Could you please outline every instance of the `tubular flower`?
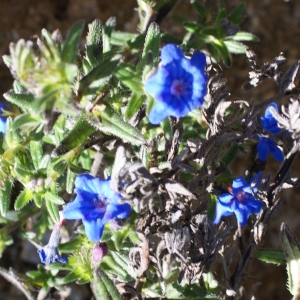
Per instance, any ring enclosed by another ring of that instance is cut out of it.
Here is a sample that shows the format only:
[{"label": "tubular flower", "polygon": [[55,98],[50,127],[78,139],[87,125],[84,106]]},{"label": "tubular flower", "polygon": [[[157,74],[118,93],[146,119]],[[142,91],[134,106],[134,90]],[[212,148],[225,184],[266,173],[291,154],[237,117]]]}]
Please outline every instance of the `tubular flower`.
[{"label": "tubular flower", "polygon": [[199,52],[194,54],[191,59],[187,59],[180,48],[173,44],[168,44],[162,48],[161,57],[161,63],[156,72],[147,79],[144,85],[145,91],[153,96],[157,102],[152,109],[148,117],[150,122],[153,124],[158,124],[166,118],[166,117],[171,116],[178,118],[182,117],[192,110],[202,106],[207,89],[206,87],[206,83],[208,79],[204,72],[206,64],[206,59],[204,53]]},{"label": "tubular flower", "polygon": [[65,219],[81,219],[84,225],[86,234],[89,239],[94,242],[98,242],[101,238],[105,224],[114,218],[123,219],[129,215],[131,208],[129,204],[121,204],[117,201],[121,198],[121,195],[111,190],[110,185],[110,180],[102,180],[87,174],[81,174],[76,177],[75,184],[75,191],[77,195],[74,201],[67,204],[63,211],[63,215]]},{"label": "tubular flower", "polygon": [[69,262],[67,257],[61,257],[58,252],[57,248],[59,244],[60,232],[62,225],[62,221],[61,223],[55,224],[48,243],[43,249],[38,249],[37,251],[40,257],[42,263],[46,264],[47,265],[56,262],[65,263]]},{"label": "tubular flower", "polygon": [[[258,135],[259,142],[257,146],[258,154],[259,158],[262,162],[266,160],[268,155],[272,154],[275,159],[279,161],[283,161],[284,157],[281,150],[276,145],[272,139],[264,137]],[[276,104],[277,103],[271,103],[266,109],[264,117],[261,117],[261,120],[262,128],[267,131],[275,135],[277,135],[280,131],[281,130],[278,126],[277,120],[276,120],[270,112],[270,107],[274,107],[278,112],[278,108]]]},{"label": "tubular flower", "polygon": [[[241,226],[245,225],[251,213],[258,215],[263,205],[263,202],[255,199],[252,193],[252,191],[256,192],[258,184],[260,180],[259,179],[251,191],[251,186],[245,181],[243,177],[239,177],[233,181],[232,188],[232,193],[225,193],[218,196],[218,201],[216,205],[216,211],[215,216],[213,222],[217,225],[220,221],[222,216],[228,216],[234,214],[236,215],[237,220]],[[257,177],[261,176],[260,172]],[[254,178],[250,181],[253,182]]]}]

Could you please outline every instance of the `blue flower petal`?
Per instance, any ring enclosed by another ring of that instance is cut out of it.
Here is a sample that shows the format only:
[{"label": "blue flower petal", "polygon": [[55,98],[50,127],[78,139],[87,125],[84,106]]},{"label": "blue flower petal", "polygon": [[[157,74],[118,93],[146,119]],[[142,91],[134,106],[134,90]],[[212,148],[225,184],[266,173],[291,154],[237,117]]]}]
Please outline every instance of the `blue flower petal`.
[{"label": "blue flower petal", "polygon": [[85,231],[86,235],[91,241],[96,242],[100,240],[102,236],[104,228],[104,224],[103,224],[101,219],[93,220],[87,220],[83,219],[83,223],[85,227]]},{"label": "blue flower petal", "polygon": [[272,152],[271,151],[269,145],[267,141],[267,138],[262,137],[261,136],[260,141],[257,146],[258,154],[260,160],[262,161],[266,161],[268,154]]},{"label": "blue flower petal", "polygon": [[251,189],[249,184],[245,181],[243,177],[239,177],[234,180],[233,179],[232,190],[233,195],[235,195],[239,192],[242,191],[247,193],[251,193]]},{"label": "blue flower petal", "polygon": [[198,68],[202,70],[206,67],[206,58],[205,54],[201,52],[196,52],[198,53],[194,53],[191,58],[191,64]]},{"label": "blue flower petal", "polygon": [[228,193],[224,193],[220,195],[219,194],[218,199],[221,203],[222,201],[222,204],[228,204],[232,201],[233,197],[234,196]]},{"label": "blue flower petal", "polygon": [[281,150],[277,147],[276,146],[273,148],[273,152],[272,154],[275,159],[281,162],[284,160],[284,157]]},{"label": "blue flower petal", "polygon": [[165,65],[169,63],[174,60],[179,60],[183,58],[184,56],[182,51],[179,47],[174,44],[167,44],[162,48],[161,55],[161,59],[163,64]]},{"label": "blue flower petal", "polygon": [[111,204],[109,205],[108,205],[104,216],[103,218],[103,222],[105,223],[115,218],[122,219],[126,218],[129,214],[131,210],[131,208],[129,204]]},{"label": "blue flower petal", "polygon": [[261,117],[261,120],[262,128],[267,131],[276,135],[281,131],[281,128],[279,128],[277,120],[274,118],[270,111],[270,108],[273,107],[278,113],[278,108],[276,103],[272,102],[266,109],[264,117]]},{"label": "blue flower petal", "polygon": [[215,215],[213,221],[214,224],[219,224],[222,217],[223,216],[228,216],[233,214],[233,212],[230,207],[230,206],[222,204],[219,202],[217,202],[216,206],[216,210]]}]

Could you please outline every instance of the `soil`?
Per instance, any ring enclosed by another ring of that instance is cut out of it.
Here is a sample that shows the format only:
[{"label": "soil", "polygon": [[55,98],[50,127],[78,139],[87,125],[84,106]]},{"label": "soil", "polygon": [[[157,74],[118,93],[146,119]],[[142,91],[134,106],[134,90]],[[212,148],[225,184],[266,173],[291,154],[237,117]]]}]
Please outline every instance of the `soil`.
[{"label": "soil", "polygon": [[[84,19],[87,24],[98,18],[104,23],[110,16],[115,16],[117,20],[117,28],[133,32],[137,31],[138,15],[134,9],[137,5],[135,0],[39,0],[0,0],[0,56],[9,53],[9,42],[15,42],[19,39],[31,39],[40,34],[42,27],[51,32],[59,27],[64,37],[69,29],[78,19]],[[283,50],[288,60],[288,66],[300,56],[297,39],[300,35],[300,1],[292,0],[248,0],[245,15],[245,19],[240,28],[259,36],[260,42],[249,44],[256,53],[259,60],[262,64],[271,60]],[[261,282],[255,293],[255,299],[263,300],[272,299],[287,299],[292,298],[286,288],[286,272],[285,267],[265,264],[252,258],[250,269],[250,276],[247,281],[245,295],[249,295],[252,287],[257,280]],[[280,249],[279,230],[281,222],[287,223],[295,235],[300,239],[300,218],[299,193],[289,191],[283,194],[282,207],[275,214],[265,236],[265,247],[274,247]],[[245,95],[240,88],[247,79],[249,67],[244,55],[233,56],[233,66],[227,70],[224,66],[224,74],[228,81],[228,89],[235,98],[242,97],[249,99],[265,99],[272,96],[277,92],[273,83]],[[20,272],[25,272],[34,268],[34,264],[22,260],[20,242],[14,236],[17,247],[9,246],[0,260],[0,266],[7,268],[11,267]],[[171,22],[171,16],[175,14],[191,15],[191,9],[188,0],[181,0],[163,26],[174,33],[182,34],[177,25]],[[5,280],[0,278],[0,300],[19,299],[25,299],[23,295]],[[4,64],[0,59],[0,95],[10,89],[12,84],[12,77]],[[90,287],[71,285],[72,295],[65,299],[91,299]],[[229,11],[241,1],[235,0],[225,0],[226,7]],[[243,172],[246,166],[241,157],[239,175]],[[292,172],[298,173],[296,166]],[[271,166],[275,170],[279,165]],[[54,294],[51,299],[56,299]],[[4,100],[2,95],[0,101]]]}]

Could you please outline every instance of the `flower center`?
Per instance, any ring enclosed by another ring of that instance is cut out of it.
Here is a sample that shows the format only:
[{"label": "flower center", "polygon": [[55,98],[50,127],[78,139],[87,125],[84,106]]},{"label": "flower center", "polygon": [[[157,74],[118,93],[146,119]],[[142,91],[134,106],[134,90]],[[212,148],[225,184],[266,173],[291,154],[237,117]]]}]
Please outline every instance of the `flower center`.
[{"label": "flower center", "polygon": [[243,191],[239,191],[235,196],[235,197],[239,202],[243,202],[244,201],[246,197],[246,193]]},{"label": "flower center", "polygon": [[106,210],[106,208],[108,204],[108,199],[103,197],[99,195],[95,198],[94,199],[94,203],[95,207],[99,209],[101,212],[105,212]]},{"label": "flower center", "polygon": [[188,88],[186,82],[183,80],[176,79],[174,80],[173,81],[170,90],[172,95],[179,98],[180,97],[184,95],[188,92]]}]

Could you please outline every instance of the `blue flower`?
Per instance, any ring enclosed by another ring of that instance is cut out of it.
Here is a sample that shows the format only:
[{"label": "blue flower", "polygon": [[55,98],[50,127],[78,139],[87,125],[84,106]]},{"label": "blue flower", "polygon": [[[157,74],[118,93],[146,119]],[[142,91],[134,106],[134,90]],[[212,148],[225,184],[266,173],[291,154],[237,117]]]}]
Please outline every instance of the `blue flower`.
[{"label": "blue flower", "polygon": [[284,160],[284,157],[280,149],[277,147],[272,139],[260,136],[258,136],[259,140],[260,140],[258,144],[257,145],[258,154],[259,158],[261,161],[265,161],[266,160],[268,155],[271,154],[272,154],[275,159],[281,162]]},{"label": "blue flower", "polygon": [[59,243],[60,236],[60,232],[63,222],[59,222],[61,223],[55,224],[48,243],[43,249],[38,249],[37,251],[40,257],[42,263],[46,264],[47,265],[56,262],[65,263],[69,262],[67,257],[61,257],[58,252],[57,248]]},{"label": "blue flower", "polygon": [[47,265],[51,263],[58,262],[62,263],[66,263],[68,262],[68,258],[66,257],[61,257],[58,252],[57,247],[50,247],[47,245],[42,249],[38,249],[37,251],[40,257],[42,263],[43,263]]},{"label": "blue flower", "polygon": [[277,135],[281,130],[282,129],[278,127],[278,123],[276,119],[273,116],[270,111],[270,108],[273,107],[278,113],[278,108],[276,103],[272,102],[266,109],[264,117],[261,117],[261,120],[262,128],[267,131],[275,135]]},{"label": "blue flower", "polygon": [[6,119],[2,117],[1,118],[2,114],[2,111],[3,105],[0,101],[0,112],[1,110],[0,116],[0,132],[4,133],[5,135],[6,131]]},{"label": "blue flower", "polygon": [[[284,157],[281,150],[277,147],[272,139],[264,137],[257,135],[259,142],[257,145],[258,154],[259,158],[262,162],[266,160],[268,155],[272,154],[275,159],[279,161],[283,161]],[[267,131],[275,135],[277,135],[281,130],[278,125],[277,121],[273,116],[270,111],[270,108],[273,107],[278,113],[278,108],[276,104],[277,103],[271,103],[266,109],[264,117],[261,117],[261,120],[262,128]]]},{"label": "blue flower", "polygon": [[123,219],[129,215],[131,208],[129,204],[121,204],[117,201],[121,198],[121,195],[111,190],[110,185],[110,180],[102,180],[87,174],[81,174],[76,177],[75,184],[75,191],[77,195],[74,201],[67,204],[63,211],[63,215],[65,219],[81,219],[85,227],[85,231],[87,236],[91,241],[96,242],[100,240],[102,235],[105,224],[114,218]]},{"label": "blue flower", "polygon": [[166,118],[166,117],[171,116],[178,118],[185,116],[191,111],[202,106],[207,89],[206,87],[206,83],[208,79],[204,72],[206,64],[206,59],[204,54],[200,52],[194,53],[190,60],[186,58],[180,48],[173,44],[168,44],[162,48],[161,57],[161,64],[156,72],[147,79],[144,85],[145,91],[153,96],[157,102],[152,109],[148,117],[150,122],[153,124],[158,124]]},{"label": "blue flower", "polygon": [[[260,181],[261,173],[259,173],[257,177],[259,177],[252,189],[250,185],[245,181],[243,177],[239,177],[233,181],[232,188],[232,193],[225,193],[218,196],[218,201],[216,205],[216,211],[215,216],[213,221],[217,225],[220,221],[222,216],[228,216],[234,214],[236,215],[237,220],[241,226],[245,225],[251,213],[258,215],[263,205],[263,202],[255,199],[252,193],[257,191],[257,187]],[[256,178],[252,178],[251,182],[252,184]]]}]

